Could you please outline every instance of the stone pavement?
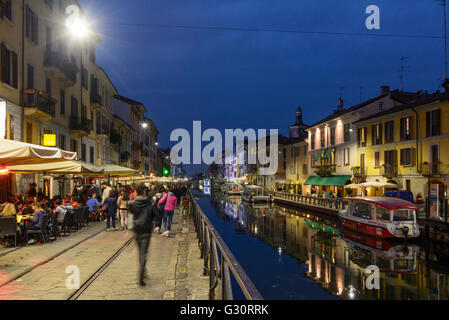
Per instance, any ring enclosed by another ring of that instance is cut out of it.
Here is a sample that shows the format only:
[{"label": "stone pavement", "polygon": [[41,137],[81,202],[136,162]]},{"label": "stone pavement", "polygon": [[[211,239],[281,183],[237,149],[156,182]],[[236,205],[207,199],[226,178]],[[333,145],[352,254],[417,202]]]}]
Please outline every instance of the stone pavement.
[{"label": "stone pavement", "polygon": [[148,279],[146,280],[147,286],[142,288],[137,285],[138,259],[137,246],[134,241],[83,293],[78,299],[83,300],[184,300],[208,300],[209,279],[201,276],[202,268],[202,263],[193,224],[182,217],[179,208],[175,214],[172,226],[172,231],[169,238],[163,237],[159,234],[153,234],[151,239],[147,263],[147,269]]},{"label": "stone pavement", "polygon": [[[66,280],[71,274],[66,272],[67,267],[73,265],[78,268],[81,285],[97,272],[116,252],[130,241],[132,241],[121,253],[91,284],[77,299],[87,300],[123,300],[130,299],[137,300],[208,299],[208,278],[202,276],[202,261],[192,223],[183,217],[179,208],[175,214],[171,237],[167,238],[155,233],[151,240],[147,265],[148,275],[147,286],[141,289],[137,284],[137,270],[138,266],[137,247],[134,241],[132,232],[102,232],[105,228],[104,223],[93,223],[67,238],[59,239],[54,243],[22,248],[2,256],[4,251],[0,251],[0,299],[68,299],[77,289],[67,289]],[[19,278],[2,286],[6,282],[18,276]],[[30,273],[22,274],[31,269]]]}]

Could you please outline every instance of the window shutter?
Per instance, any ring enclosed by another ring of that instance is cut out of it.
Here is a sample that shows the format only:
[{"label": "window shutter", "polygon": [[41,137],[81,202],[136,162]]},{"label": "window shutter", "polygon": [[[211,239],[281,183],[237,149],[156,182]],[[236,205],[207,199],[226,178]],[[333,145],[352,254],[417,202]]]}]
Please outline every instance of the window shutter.
[{"label": "window shutter", "polygon": [[17,88],[18,88],[18,67],[17,54],[14,52],[12,52],[12,87]]},{"label": "window shutter", "polygon": [[26,36],[27,38],[31,38],[31,14],[30,10],[28,6],[26,6]]},{"label": "window shutter", "polygon": [[428,110],[428,112],[426,112],[426,137],[430,137],[431,135],[431,114]]},{"label": "window shutter", "polygon": [[1,44],[1,79],[3,83],[7,82],[7,78],[6,73],[7,75],[7,63],[6,52],[6,48],[4,44]]},{"label": "window shutter", "polygon": [[434,128],[433,133],[433,135],[440,135],[440,109],[436,109],[438,110],[434,110],[432,116],[432,124]]},{"label": "window shutter", "polygon": [[372,125],[372,135],[371,133],[372,137],[372,145],[376,145],[376,125]]},{"label": "window shutter", "polygon": [[416,154],[416,150],[415,148],[411,148],[410,154],[411,158],[410,164],[412,165],[412,166],[416,164],[415,160]]},{"label": "window shutter", "polygon": [[406,149],[400,149],[400,164],[403,165],[405,164],[405,153]]}]

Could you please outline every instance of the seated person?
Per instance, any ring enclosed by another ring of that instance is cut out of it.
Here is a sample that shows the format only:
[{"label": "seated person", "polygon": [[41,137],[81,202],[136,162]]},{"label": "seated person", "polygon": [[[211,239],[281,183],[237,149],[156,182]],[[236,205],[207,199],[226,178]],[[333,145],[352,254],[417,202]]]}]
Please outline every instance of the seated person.
[{"label": "seated person", "polygon": [[68,213],[72,213],[73,215],[74,211],[74,208],[70,203],[68,200],[66,200],[63,205],[65,209],[66,209]]},{"label": "seated person", "polygon": [[81,206],[76,200],[73,196],[70,201],[70,205],[75,209],[77,209],[81,208]]},{"label": "seated person", "polygon": [[13,203],[5,203],[0,205],[0,217],[6,217],[15,216],[16,214],[16,209]]},{"label": "seated person", "polygon": [[41,228],[43,220],[43,216],[45,215],[44,211],[40,203],[35,203],[33,206],[34,213],[34,217],[26,219],[26,221],[30,223],[24,227],[28,230],[38,230]]},{"label": "seated person", "polygon": [[88,200],[87,204],[90,212],[93,213],[97,212],[98,210],[98,206],[101,206],[101,203],[98,201],[95,193],[93,193],[91,197],[92,198]]}]

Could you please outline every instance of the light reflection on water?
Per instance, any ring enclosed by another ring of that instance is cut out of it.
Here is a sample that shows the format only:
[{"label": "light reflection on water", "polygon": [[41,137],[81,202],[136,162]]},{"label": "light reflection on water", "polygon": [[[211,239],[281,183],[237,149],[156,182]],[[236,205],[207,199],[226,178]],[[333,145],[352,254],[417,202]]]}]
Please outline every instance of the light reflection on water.
[{"label": "light reflection on water", "polygon": [[[449,254],[432,248],[428,253],[420,243],[389,241],[373,238],[340,229],[339,221],[335,218],[276,206],[260,205],[253,206],[241,201],[240,197],[225,197],[213,194],[211,198],[200,198],[198,202],[265,299],[330,299],[338,297],[344,299],[449,299]],[[369,274],[365,273],[365,267],[376,265],[380,270],[379,289],[368,289],[367,282]]]}]

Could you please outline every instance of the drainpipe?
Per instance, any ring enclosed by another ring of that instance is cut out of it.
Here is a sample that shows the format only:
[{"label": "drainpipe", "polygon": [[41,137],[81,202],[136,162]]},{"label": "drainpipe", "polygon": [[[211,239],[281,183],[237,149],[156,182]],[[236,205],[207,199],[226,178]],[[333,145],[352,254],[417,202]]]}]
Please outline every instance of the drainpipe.
[{"label": "drainpipe", "polygon": [[21,120],[21,140],[25,142],[25,132],[24,123],[25,123],[24,119],[25,115],[24,110],[24,87],[25,77],[24,66],[25,44],[25,19],[26,15],[25,10],[26,10],[25,5],[25,0],[22,0],[22,53],[22,57],[21,62],[22,66],[21,75],[21,89],[19,93],[20,95],[20,103],[22,115]]},{"label": "drainpipe", "polygon": [[[416,169],[418,173],[421,173],[419,168],[418,161],[418,155],[419,137],[419,124],[418,113],[414,107],[411,107],[412,111],[415,113],[416,119],[416,155]],[[421,150],[421,155],[422,153],[422,148]]]}]

